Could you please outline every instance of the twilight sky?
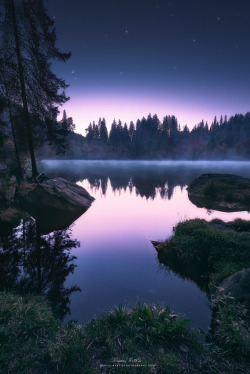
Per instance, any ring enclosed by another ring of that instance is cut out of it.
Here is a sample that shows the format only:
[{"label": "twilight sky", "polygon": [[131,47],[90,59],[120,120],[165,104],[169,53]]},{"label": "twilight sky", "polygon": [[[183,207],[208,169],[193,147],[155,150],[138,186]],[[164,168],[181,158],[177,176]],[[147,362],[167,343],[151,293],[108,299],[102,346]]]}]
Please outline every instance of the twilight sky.
[{"label": "twilight sky", "polygon": [[109,128],[114,117],[128,123],[149,114],[157,114],[160,119],[165,115],[175,115],[182,127],[186,124],[191,128],[203,119],[210,124],[215,115],[233,115],[250,111],[250,0],[115,0],[49,0],[48,5],[48,13],[55,21],[59,49],[64,52],[72,51],[72,56],[67,63],[53,63],[53,70],[70,85],[66,93],[72,98],[64,107],[68,116],[72,116],[76,125],[76,132],[84,134],[89,122],[98,121],[99,117],[105,117]]}]

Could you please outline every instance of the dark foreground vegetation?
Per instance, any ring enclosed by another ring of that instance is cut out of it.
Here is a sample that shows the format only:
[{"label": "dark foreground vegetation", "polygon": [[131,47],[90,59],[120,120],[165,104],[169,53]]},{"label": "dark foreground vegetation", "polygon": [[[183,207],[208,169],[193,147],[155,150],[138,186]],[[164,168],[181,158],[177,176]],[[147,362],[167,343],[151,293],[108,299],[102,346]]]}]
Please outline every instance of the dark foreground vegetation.
[{"label": "dark foreground vegetation", "polygon": [[181,269],[185,270],[186,275],[197,280],[200,278],[202,283],[207,285],[211,292],[215,291],[214,287],[218,285],[223,279],[245,268],[250,268],[250,222],[239,219],[226,223],[218,219],[208,222],[202,219],[194,219],[179,223],[174,229],[174,235],[168,240],[158,245],[158,254],[161,261],[181,266]]},{"label": "dark foreground vegetation", "polygon": [[222,354],[225,358],[230,356],[235,363],[240,361],[245,363],[246,372],[250,371],[250,302],[249,283],[243,281],[249,278],[250,258],[250,222],[239,219],[226,223],[218,219],[208,222],[201,219],[193,219],[178,224],[174,229],[174,235],[164,242],[155,244],[160,261],[176,271],[181,275],[194,281],[209,293],[212,303],[212,320],[210,333],[206,338],[213,344],[222,349]]},{"label": "dark foreground vegetation", "polygon": [[[83,326],[78,326],[72,323],[65,326],[54,315],[53,307],[42,296],[13,294],[4,292],[0,292],[0,373],[157,373],[250,373],[250,324],[249,299],[241,300],[229,294],[220,291],[221,281],[234,273],[250,266],[250,223],[239,219],[228,223],[218,220],[208,222],[198,219],[179,223],[174,230],[174,237],[163,243],[158,243],[157,248],[160,260],[169,265],[183,265],[188,277],[197,281],[201,279],[211,298],[213,309],[211,328],[204,341],[204,335],[192,329],[188,321],[174,314],[167,308],[157,306],[137,305],[132,310],[120,306]],[[192,271],[199,268],[199,274],[194,275]],[[182,269],[181,274],[186,276]]]},{"label": "dark foreground vegetation", "polygon": [[[1,373],[127,373],[246,373],[250,372],[243,357],[238,356],[238,360],[233,360],[229,353],[228,347],[224,348],[212,342],[210,347],[205,347],[197,332],[192,331],[187,321],[183,320],[170,312],[168,308],[152,307],[142,305],[129,310],[119,307],[82,327],[73,325],[65,326],[55,319],[51,309],[43,298],[36,296],[21,296],[5,293],[0,293],[0,340],[1,344],[0,359],[0,369]],[[221,316],[225,324],[221,336],[231,324],[225,311]],[[239,354],[245,349],[243,344],[238,348]],[[230,350],[235,355],[236,351]]]}]

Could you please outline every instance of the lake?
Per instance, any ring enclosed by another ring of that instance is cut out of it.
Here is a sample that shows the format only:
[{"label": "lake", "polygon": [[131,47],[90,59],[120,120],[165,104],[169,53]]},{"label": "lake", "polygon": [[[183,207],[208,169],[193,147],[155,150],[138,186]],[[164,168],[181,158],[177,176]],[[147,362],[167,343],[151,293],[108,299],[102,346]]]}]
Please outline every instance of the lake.
[{"label": "lake", "polygon": [[71,228],[70,239],[79,241],[78,245],[71,249],[71,263],[73,267],[64,278],[63,288],[66,295],[65,302],[72,312],[64,317],[65,321],[73,320],[83,323],[96,316],[121,304],[131,306],[139,302],[156,303],[163,306],[168,306],[175,312],[190,320],[193,327],[207,331],[210,323],[210,314],[209,303],[206,293],[190,280],[184,279],[159,263],[156,252],[150,240],[164,240],[172,234],[172,228],[180,221],[197,217],[207,219],[219,218],[228,221],[236,218],[249,219],[249,212],[226,213],[198,208],[189,201],[186,188],[193,179],[201,174],[210,172],[235,174],[250,177],[250,162],[160,161],[63,161],[48,160],[40,162],[40,169],[49,176],[61,176],[71,180],[84,187],[96,199],[88,211],[75,221]]}]

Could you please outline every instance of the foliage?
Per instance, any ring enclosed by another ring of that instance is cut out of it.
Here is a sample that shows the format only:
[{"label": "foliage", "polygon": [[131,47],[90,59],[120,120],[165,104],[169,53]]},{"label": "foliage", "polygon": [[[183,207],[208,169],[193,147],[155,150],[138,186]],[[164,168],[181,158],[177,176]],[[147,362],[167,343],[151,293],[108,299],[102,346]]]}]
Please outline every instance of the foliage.
[{"label": "foliage", "polygon": [[211,338],[214,341],[223,349],[225,355],[232,357],[240,357],[247,360],[250,364],[250,322],[249,309],[243,304],[237,301],[233,297],[224,294],[220,295],[217,294],[213,300],[213,312],[215,316],[213,320],[213,326]]},{"label": "foliage", "polygon": [[58,105],[65,103],[68,99],[65,94],[66,84],[63,79],[57,77],[51,70],[51,59],[56,59],[60,61],[66,61],[71,55],[60,52],[55,46],[56,38],[54,23],[48,15],[43,0],[34,1],[16,0],[3,0],[1,4],[1,39],[0,50],[1,54],[0,69],[0,89],[1,97],[5,99],[5,105],[9,111],[9,121],[15,146],[20,175],[22,174],[19,153],[20,147],[28,148],[31,159],[33,176],[37,175],[37,169],[34,151],[34,134],[37,134],[40,141],[48,135],[52,140],[57,132],[52,130],[57,127],[56,116],[58,112]]},{"label": "foliage", "polygon": [[53,315],[44,298],[32,295],[20,296],[1,292],[0,297],[0,372],[12,374],[21,373],[70,373],[74,374],[115,373],[169,373],[173,374],[190,373],[219,373],[223,374],[234,373],[247,373],[247,367],[244,362],[233,361],[215,346],[211,345],[209,351],[202,343],[198,334],[190,329],[188,322],[170,312],[168,308],[164,309],[156,306],[138,305],[132,309],[128,309],[121,306],[82,326],[71,324],[67,326],[62,325]]},{"label": "foliage", "polygon": [[[122,124],[120,120],[118,122],[114,120],[108,133],[105,119],[99,119],[98,124],[91,122],[86,130],[86,137],[79,140],[79,150],[74,155],[74,147],[70,146],[71,150],[68,154],[69,158],[98,159],[155,159],[159,158],[176,159],[249,159],[250,155],[249,151],[250,133],[250,112],[245,115],[235,115],[228,120],[226,117],[218,122],[216,117],[210,127],[203,120],[190,131],[186,124],[182,131],[175,116],[165,116],[161,122],[156,115],[137,120],[135,125],[132,121],[128,127],[126,123]],[[211,188],[208,193],[212,193]],[[46,151],[44,155],[46,158]]]},{"label": "foliage", "polygon": [[[226,223],[218,219],[215,219],[209,222],[201,219],[194,219],[179,223],[174,229],[174,236],[159,245],[159,259],[172,268],[172,262],[178,270],[179,265],[182,272],[189,277],[199,284],[201,278],[206,279],[212,303],[212,316],[211,329],[208,337],[210,344],[210,354],[216,362],[220,356],[226,361],[228,359],[243,363],[245,367],[244,371],[249,372],[250,354],[250,329],[249,302],[240,302],[230,295],[224,292],[222,288],[218,287],[221,281],[233,274],[245,268],[250,268],[250,222],[239,219]],[[193,271],[193,266],[201,270],[198,279]],[[229,364],[228,368],[228,372],[237,372],[237,369]]]},{"label": "foliage", "polygon": [[174,235],[162,245],[162,259],[164,259],[164,252],[166,252],[166,256],[187,267],[195,265],[203,270],[204,275],[209,275],[211,286],[215,285],[226,277],[242,269],[250,266],[250,241],[249,222],[238,219],[234,221],[226,223],[219,220],[214,220],[210,222],[200,219],[194,219],[181,222],[174,228]]},{"label": "foliage", "polygon": [[25,297],[5,293],[1,293],[0,320],[0,340],[1,344],[0,359],[0,371],[3,373],[32,373],[36,372],[43,373],[68,373],[69,371],[73,373],[82,373],[82,367],[86,367],[86,357],[82,334],[76,330],[64,327],[54,317],[50,309],[43,298],[26,295]]}]

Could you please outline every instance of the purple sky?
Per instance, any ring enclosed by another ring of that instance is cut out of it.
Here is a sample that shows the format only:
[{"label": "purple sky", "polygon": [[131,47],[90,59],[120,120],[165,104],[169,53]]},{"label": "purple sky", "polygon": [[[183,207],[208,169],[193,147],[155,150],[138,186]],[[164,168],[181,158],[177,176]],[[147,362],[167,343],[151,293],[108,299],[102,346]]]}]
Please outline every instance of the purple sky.
[{"label": "purple sky", "polygon": [[76,131],[84,135],[89,122],[98,121],[99,117],[105,117],[109,128],[114,118],[128,123],[149,114],[157,114],[160,119],[165,115],[175,115],[182,127],[186,124],[191,128],[203,119],[210,124],[215,116],[226,115],[230,116],[239,113],[245,114],[250,108],[250,1],[241,0],[231,2],[225,1],[178,0],[174,1],[158,0],[88,0],[84,1],[72,0],[53,0],[48,3],[49,16],[55,17],[58,45],[62,51],[72,51],[72,58],[65,64],[54,63],[53,68],[57,75],[65,79],[70,85],[66,93],[72,98],[65,106],[68,116],[72,116],[76,125]]}]

